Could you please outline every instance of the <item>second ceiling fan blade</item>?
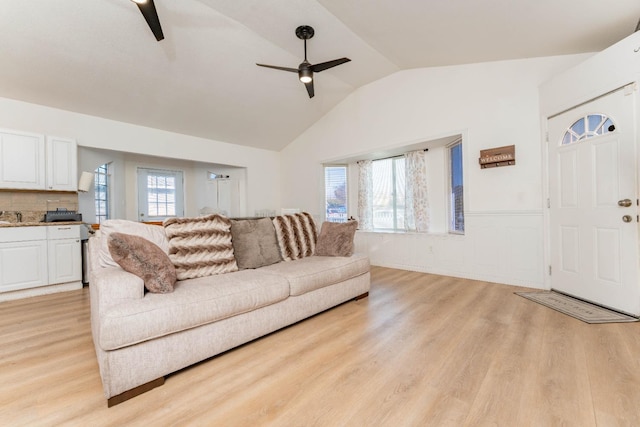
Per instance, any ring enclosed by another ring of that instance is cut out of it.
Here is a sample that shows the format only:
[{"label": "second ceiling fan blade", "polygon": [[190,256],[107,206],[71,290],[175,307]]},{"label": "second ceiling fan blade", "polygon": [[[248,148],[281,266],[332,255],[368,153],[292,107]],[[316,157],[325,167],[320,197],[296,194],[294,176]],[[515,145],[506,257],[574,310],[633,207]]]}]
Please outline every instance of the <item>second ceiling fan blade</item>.
[{"label": "second ceiling fan blade", "polygon": [[137,6],[144,17],[146,21],[158,42],[164,39],[164,37],[162,29],[156,9],[155,5],[153,0],[148,0],[143,3],[136,1]]},{"label": "second ceiling fan blade", "polygon": [[256,63],[256,65],[263,67],[286,71],[298,73],[298,69],[296,68],[285,67],[270,65]]},{"label": "second ceiling fan blade", "polygon": [[304,83],[308,93],[310,99],[314,97],[314,88],[313,79],[312,81],[308,83]]},{"label": "second ceiling fan blade", "polygon": [[320,72],[327,69],[337,66],[350,61],[350,59],[345,57],[346,58],[342,58],[334,60],[321,63],[315,64],[310,67],[313,72]]}]

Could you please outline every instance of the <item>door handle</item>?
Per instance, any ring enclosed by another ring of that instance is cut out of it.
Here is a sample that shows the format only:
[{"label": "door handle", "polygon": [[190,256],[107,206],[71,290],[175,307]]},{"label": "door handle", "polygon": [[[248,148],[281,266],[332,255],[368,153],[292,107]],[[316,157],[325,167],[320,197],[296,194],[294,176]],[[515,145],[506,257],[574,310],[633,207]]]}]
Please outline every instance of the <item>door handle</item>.
[{"label": "door handle", "polygon": [[632,201],[629,199],[623,199],[618,201],[618,206],[623,207],[629,207],[632,205]]},{"label": "door handle", "polygon": [[632,216],[628,215],[624,215],[622,218],[623,222],[628,223],[632,221]]}]

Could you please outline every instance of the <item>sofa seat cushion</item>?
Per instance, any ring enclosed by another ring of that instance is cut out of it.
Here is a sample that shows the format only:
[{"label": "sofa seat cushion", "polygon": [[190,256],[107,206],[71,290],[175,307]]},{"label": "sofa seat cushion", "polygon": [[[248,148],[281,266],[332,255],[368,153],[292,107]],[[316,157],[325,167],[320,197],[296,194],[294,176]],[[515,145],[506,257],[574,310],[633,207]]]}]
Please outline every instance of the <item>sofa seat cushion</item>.
[{"label": "sofa seat cushion", "polygon": [[101,317],[100,324],[99,345],[104,350],[112,350],[199,326],[247,312],[284,300],[289,296],[289,285],[286,279],[276,275],[262,274],[257,270],[245,270],[237,272],[191,279],[176,282],[173,294],[158,294],[148,293],[141,299],[127,302],[108,308]]},{"label": "sofa seat cushion", "polygon": [[366,255],[360,254],[355,254],[349,257],[338,257],[316,256],[307,257],[293,261],[287,262],[283,262],[260,268],[259,271],[284,277],[289,281],[291,295],[296,296],[349,279],[356,277],[369,271],[370,268],[369,259]]}]

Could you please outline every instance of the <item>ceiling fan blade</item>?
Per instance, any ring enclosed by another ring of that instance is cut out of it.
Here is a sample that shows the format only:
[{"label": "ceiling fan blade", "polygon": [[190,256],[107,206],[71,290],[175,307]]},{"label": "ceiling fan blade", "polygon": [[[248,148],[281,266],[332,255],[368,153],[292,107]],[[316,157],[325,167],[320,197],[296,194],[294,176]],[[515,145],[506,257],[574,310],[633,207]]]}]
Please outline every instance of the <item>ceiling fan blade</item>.
[{"label": "ceiling fan blade", "polygon": [[263,67],[286,71],[298,73],[298,69],[296,68],[285,67],[270,65],[256,63],[256,65]]},{"label": "ceiling fan blade", "polygon": [[313,79],[311,82],[307,83],[305,83],[305,86],[306,88],[310,99],[314,97],[314,88]]},{"label": "ceiling fan blade", "polygon": [[154,2],[153,0],[148,0],[144,3],[136,3],[140,11],[144,17],[155,37],[158,42],[164,39],[164,36]]},{"label": "ceiling fan blade", "polygon": [[337,66],[350,61],[350,59],[345,57],[346,58],[342,58],[317,64],[311,65],[310,69],[314,72],[320,72],[327,69]]}]

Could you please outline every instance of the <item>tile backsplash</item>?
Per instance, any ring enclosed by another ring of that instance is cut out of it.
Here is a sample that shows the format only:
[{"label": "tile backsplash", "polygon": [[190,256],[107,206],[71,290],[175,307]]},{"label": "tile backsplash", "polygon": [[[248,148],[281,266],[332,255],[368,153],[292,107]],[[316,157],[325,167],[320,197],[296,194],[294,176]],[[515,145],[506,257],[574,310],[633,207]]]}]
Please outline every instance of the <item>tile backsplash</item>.
[{"label": "tile backsplash", "polygon": [[2,190],[0,193],[0,221],[15,222],[19,222],[18,218],[21,216],[21,222],[37,222],[42,221],[47,210],[54,210],[57,208],[65,208],[69,210],[78,210],[78,197],[77,193],[48,192],[31,191],[27,192],[23,191],[16,191]]}]

